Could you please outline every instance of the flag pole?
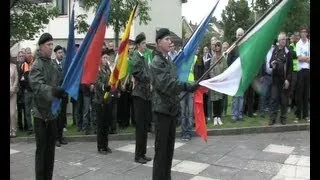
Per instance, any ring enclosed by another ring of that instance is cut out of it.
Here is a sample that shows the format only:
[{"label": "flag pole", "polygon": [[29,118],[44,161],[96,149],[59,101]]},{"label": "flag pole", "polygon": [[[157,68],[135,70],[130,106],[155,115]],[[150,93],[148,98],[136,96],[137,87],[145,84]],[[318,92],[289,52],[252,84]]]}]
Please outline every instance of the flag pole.
[{"label": "flag pole", "polygon": [[[245,32],[243,36],[236,40],[222,55],[214,64],[210,66],[208,70],[195,82],[195,84],[199,84],[207,75],[222,59],[224,57],[232,51],[246,35],[260,23],[265,17],[279,5],[282,1],[283,0],[279,0],[275,2],[254,24]],[[187,93],[185,93],[180,99],[180,101],[185,97]]]},{"label": "flag pole", "polygon": [[[191,38],[196,32],[199,28],[203,21],[205,21],[207,16],[206,17],[202,19],[197,27],[192,33],[191,35],[187,40],[182,48],[180,49],[178,53],[172,61],[175,62],[179,54],[182,53],[182,52],[187,44],[188,44]],[[213,13],[213,12],[216,8],[219,3],[220,0],[218,0],[213,8],[210,12],[211,19],[213,16],[212,17]]]},{"label": "flag pole", "polygon": [[[229,47],[217,61],[211,66],[209,68],[196,82],[196,84],[200,84],[198,83],[203,80],[207,75],[222,59],[224,57],[232,51],[246,35],[260,23],[265,17],[279,5],[282,0],[278,0],[278,1],[274,3],[275,4],[271,6],[259,19],[259,20],[254,23],[245,33],[245,34],[234,42],[231,47]],[[183,98],[182,96],[181,100]]]}]

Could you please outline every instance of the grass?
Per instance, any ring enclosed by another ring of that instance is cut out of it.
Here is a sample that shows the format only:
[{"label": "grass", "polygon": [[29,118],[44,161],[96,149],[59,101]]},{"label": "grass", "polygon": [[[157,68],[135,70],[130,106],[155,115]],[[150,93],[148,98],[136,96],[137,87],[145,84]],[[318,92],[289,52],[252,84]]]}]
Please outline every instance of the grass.
[{"label": "grass", "polygon": [[[213,122],[209,121],[207,124],[207,129],[213,129],[234,128],[249,127],[260,126],[267,126],[269,121],[269,117],[267,116],[264,118],[258,116],[250,118],[251,117],[244,116],[244,121],[241,121],[233,122],[231,118],[231,97],[229,97],[228,100],[228,105],[227,114],[226,116],[221,118],[223,123],[223,125],[215,126],[213,126]],[[64,136],[84,135],[83,133],[79,132],[77,132],[77,128],[76,126],[72,126],[72,117],[68,115],[67,128],[67,132],[64,132]],[[132,126],[127,127],[129,128],[123,129],[119,129],[118,127],[118,132],[119,134],[128,133],[134,133],[136,129]],[[287,124],[294,124],[294,115],[291,111],[290,113],[287,113]],[[18,137],[30,137],[34,136],[34,133],[30,135],[29,135],[25,132],[18,131],[17,134]],[[177,127],[177,131],[181,131],[181,127]],[[280,112],[277,114],[280,115]],[[277,123],[279,123],[278,120]]]}]

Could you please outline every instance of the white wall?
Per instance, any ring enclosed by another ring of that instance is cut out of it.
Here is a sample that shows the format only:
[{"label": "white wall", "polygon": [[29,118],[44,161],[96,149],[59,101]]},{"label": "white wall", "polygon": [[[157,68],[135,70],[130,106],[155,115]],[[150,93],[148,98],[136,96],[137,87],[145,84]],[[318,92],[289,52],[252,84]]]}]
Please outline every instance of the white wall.
[{"label": "white wall", "polygon": [[151,8],[149,14],[151,18],[151,21],[149,21],[148,25],[139,25],[139,21],[138,19],[134,21],[134,30],[135,36],[141,32],[144,32],[146,35],[146,39],[147,43],[155,43],[155,34],[157,28],[167,28],[171,31],[172,31],[180,37],[182,37],[182,21],[181,17],[182,9],[182,4],[181,0],[148,0],[149,5]]},{"label": "white wall", "polygon": [[[134,20],[130,35],[130,39],[134,40],[137,34],[143,31],[146,35],[147,43],[154,43],[155,39],[155,33],[156,29],[164,27],[169,29],[174,32],[180,37],[182,37],[182,21],[181,17],[182,5],[181,0],[148,0],[149,5],[151,8],[149,14],[151,18],[151,21],[149,21],[148,25],[139,25],[139,19],[137,18]],[[32,46],[32,49],[34,49],[39,37],[43,32],[47,32],[51,34],[58,44],[65,45],[68,37],[69,31],[69,15],[63,15],[65,16],[60,16],[52,20],[50,20],[49,24],[45,27],[41,33],[36,36],[34,41],[28,41],[28,43],[22,46]],[[88,17],[87,22],[90,26],[93,20],[95,12],[92,11],[86,12],[80,7],[77,0],[75,3],[75,17],[80,14],[86,13]],[[112,27],[107,27],[105,35],[105,39],[114,39],[114,31]],[[75,39],[82,39],[86,36],[84,33],[78,34],[75,30]],[[57,1],[53,0],[54,5]],[[120,37],[121,39],[122,32],[120,32]]]}]

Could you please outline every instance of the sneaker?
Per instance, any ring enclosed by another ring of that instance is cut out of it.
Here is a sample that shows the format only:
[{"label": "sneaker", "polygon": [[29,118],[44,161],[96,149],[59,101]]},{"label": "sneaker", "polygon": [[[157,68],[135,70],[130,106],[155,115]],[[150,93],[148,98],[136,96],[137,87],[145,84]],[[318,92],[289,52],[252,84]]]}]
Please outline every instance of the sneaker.
[{"label": "sneaker", "polygon": [[213,122],[214,126],[217,126],[218,125],[217,118],[218,117],[214,117]]},{"label": "sneaker", "polygon": [[306,117],[305,119],[307,123],[310,123],[310,121],[309,117]]},{"label": "sneaker", "polygon": [[188,142],[189,140],[187,136],[182,136],[181,139],[181,141]]},{"label": "sneaker", "polygon": [[232,117],[232,122],[235,122],[239,119],[237,117],[233,116]]},{"label": "sneaker", "polygon": [[220,117],[217,118],[217,122],[219,125],[223,125],[223,124]]}]

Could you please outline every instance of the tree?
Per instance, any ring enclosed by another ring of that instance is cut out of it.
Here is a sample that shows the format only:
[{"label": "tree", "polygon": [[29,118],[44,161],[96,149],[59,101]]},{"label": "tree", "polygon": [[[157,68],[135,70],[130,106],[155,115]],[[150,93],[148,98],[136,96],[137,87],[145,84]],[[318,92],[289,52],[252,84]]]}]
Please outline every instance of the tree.
[{"label": "tree", "polygon": [[255,21],[259,19],[268,9],[270,6],[269,0],[252,0],[252,5],[255,15]]},{"label": "tree", "polygon": [[[300,26],[303,25],[309,26],[310,24],[310,0],[293,0],[295,1],[293,6],[289,12],[285,21],[282,32],[283,31],[288,33],[292,33],[296,31],[299,31]],[[260,13],[260,17],[275,1],[273,1],[270,5],[267,0],[256,0],[254,5],[254,9]]]},{"label": "tree", "polygon": [[11,46],[18,42],[22,40],[33,40],[36,34],[40,33],[40,32],[50,20],[58,16],[59,12],[58,8],[52,7],[51,3],[45,4],[39,4],[35,1],[29,0],[11,0],[10,3],[10,46]]},{"label": "tree", "polygon": [[253,24],[254,20],[251,15],[252,14],[248,5],[248,2],[245,0],[241,0],[237,1],[233,0],[229,0],[228,4],[224,10],[222,12],[222,22],[224,29],[224,41],[228,41],[231,45],[236,39],[235,35],[237,28],[241,28],[245,31]]},{"label": "tree", "polygon": [[292,33],[296,31],[299,31],[300,26],[303,25],[308,26],[309,28],[310,22],[310,1],[308,0],[295,0],[293,7],[288,14],[288,16],[283,27],[283,31],[288,33],[288,32]]},{"label": "tree", "polygon": [[[112,26],[115,33],[115,45],[118,46],[119,42],[119,34],[121,30],[125,29],[126,24],[129,18],[131,12],[136,4],[138,3],[138,9],[136,14],[139,18],[139,24],[141,25],[142,23],[146,25],[151,19],[148,13],[150,9],[146,0],[112,0],[110,11],[107,24]],[[87,24],[84,20],[87,19],[82,15],[78,15],[77,22],[78,27],[78,31],[79,33],[83,32],[87,32],[89,26]],[[89,10],[93,7],[96,10],[101,2],[101,0],[83,0],[83,5],[85,10]],[[79,16],[83,16],[80,19]]]}]

